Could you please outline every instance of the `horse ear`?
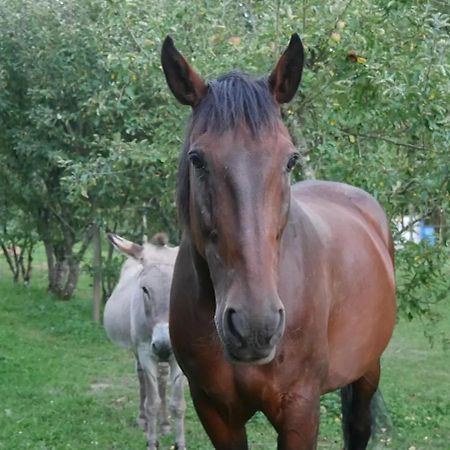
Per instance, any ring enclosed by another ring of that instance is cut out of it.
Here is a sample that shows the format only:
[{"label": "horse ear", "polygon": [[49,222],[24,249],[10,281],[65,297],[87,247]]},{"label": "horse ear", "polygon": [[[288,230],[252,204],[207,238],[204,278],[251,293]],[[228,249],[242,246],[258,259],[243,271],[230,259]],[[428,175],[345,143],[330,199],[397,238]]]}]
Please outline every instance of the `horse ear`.
[{"label": "horse ear", "polygon": [[172,92],[180,103],[194,107],[199,103],[206,93],[207,86],[202,79],[192,68],[183,56],[178,51],[175,47],[173,41],[170,36],[167,36],[164,41],[161,54],[161,61],[167,83]]},{"label": "horse ear", "polygon": [[291,37],[288,47],[280,58],[274,70],[269,78],[269,87],[276,100],[279,104],[288,102],[292,99],[296,92],[301,79],[304,61],[304,49],[299,35],[295,32]]},{"label": "horse ear", "polygon": [[108,238],[115,248],[126,255],[135,259],[139,262],[142,262],[143,256],[143,247],[140,245],[127,240],[117,235],[112,233],[107,233]]}]

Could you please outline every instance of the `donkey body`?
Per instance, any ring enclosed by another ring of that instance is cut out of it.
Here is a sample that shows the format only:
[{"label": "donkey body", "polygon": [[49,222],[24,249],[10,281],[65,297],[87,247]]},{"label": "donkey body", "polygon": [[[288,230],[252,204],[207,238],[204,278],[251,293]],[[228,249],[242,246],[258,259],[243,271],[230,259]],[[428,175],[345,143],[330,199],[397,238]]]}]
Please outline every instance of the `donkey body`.
[{"label": "donkey body", "polygon": [[135,356],[140,389],[140,405],[138,423],[147,430],[148,450],[155,450],[158,445],[158,421],[162,434],[168,434],[170,427],[166,404],[166,388],[169,368],[170,368],[171,398],[169,407],[172,416],[175,420],[176,434],[175,449],[185,449],[184,428],[185,403],[184,398],[184,377],[173,355],[168,329],[169,294],[175,259],[179,249],[168,247],[166,239],[153,239],[157,244],[148,243],[141,246],[110,233],[108,237],[115,247],[129,257],[122,267],[119,281],[106,305],[104,313],[104,327],[111,341],[120,346],[132,350]]}]

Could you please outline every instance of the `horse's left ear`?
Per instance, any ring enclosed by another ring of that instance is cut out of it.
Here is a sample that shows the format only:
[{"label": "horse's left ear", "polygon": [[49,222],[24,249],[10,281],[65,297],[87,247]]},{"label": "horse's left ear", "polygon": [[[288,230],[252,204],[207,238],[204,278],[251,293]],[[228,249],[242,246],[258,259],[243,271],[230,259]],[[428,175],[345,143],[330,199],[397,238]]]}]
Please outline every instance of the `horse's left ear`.
[{"label": "horse's left ear", "polygon": [[143,258],[143,247],[140,245],[127,240],[117,235],[112,233],[107,233],[108,238],[115,248],[126,255],[135,259],[139,262],[142,262]]},{"label": "horse's left ear", "polygon": [[173,41],[169,35],[164,40],[161,53],[161,61],[167,83],[172,92],[180,103],[194,107],[197,105],[207,92],[207,86],[200,76],[196,73],[187,61],[175,47]]},{"label": "horse's left ear", "polygon": [[301,79],[304,61],[304,49],[299,35],[295,32],[291,37],[288,47],[280,58],[274,70],[269,78],[269,87],[278,104],[289,102],[295,94],[298,88]]}]

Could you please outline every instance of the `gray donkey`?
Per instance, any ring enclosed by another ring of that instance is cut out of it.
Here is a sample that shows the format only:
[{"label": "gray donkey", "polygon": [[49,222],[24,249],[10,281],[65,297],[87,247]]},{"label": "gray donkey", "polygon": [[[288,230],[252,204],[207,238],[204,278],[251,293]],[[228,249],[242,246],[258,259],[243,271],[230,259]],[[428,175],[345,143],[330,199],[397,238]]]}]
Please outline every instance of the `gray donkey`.
[{"label": "gray donkey", "polygon": [[168,322],[169,298],[173,269],[178,250],[167,246],[167,236],[160,233],[152,238],[151,242],[141,246],[113,234],[108,234],[108,238],[117,249],[129,257],[122,267],[119,281],[106,304],[104,312],[104,326],[110,339],[118,345],[132,350],[135,356],[140,389],[140,407],[138,419],[139,424],[147,430],[148,450],[154,450],[158,448],[157,432],[158,420],[162,434],[169,433],[170,427],[166,404],[167,365],[170,367],[171,390],[170,413],[175,420],[176,436],[175,449],[185,450],[184,423],[185,406],[184,393],[185,379],[173,355],[169,337]]}]

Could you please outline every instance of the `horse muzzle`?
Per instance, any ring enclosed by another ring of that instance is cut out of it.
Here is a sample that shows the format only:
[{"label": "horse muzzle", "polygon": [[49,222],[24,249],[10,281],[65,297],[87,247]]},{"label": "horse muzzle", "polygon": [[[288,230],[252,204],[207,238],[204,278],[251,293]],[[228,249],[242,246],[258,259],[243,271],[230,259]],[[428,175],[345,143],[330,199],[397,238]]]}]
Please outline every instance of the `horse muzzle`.
[{"label": "horse muzzle", "polygon": [[232,363],[259,364],[267,364],[274,358],[276,350],[276,346],[283,334],[285,325],[285,319],[284,308],[274,309],[272,308],[264,313],[254,314],[245,310],[228,307],[224,313],[222,331],[222,339],[224,346],[226,356]]}]

